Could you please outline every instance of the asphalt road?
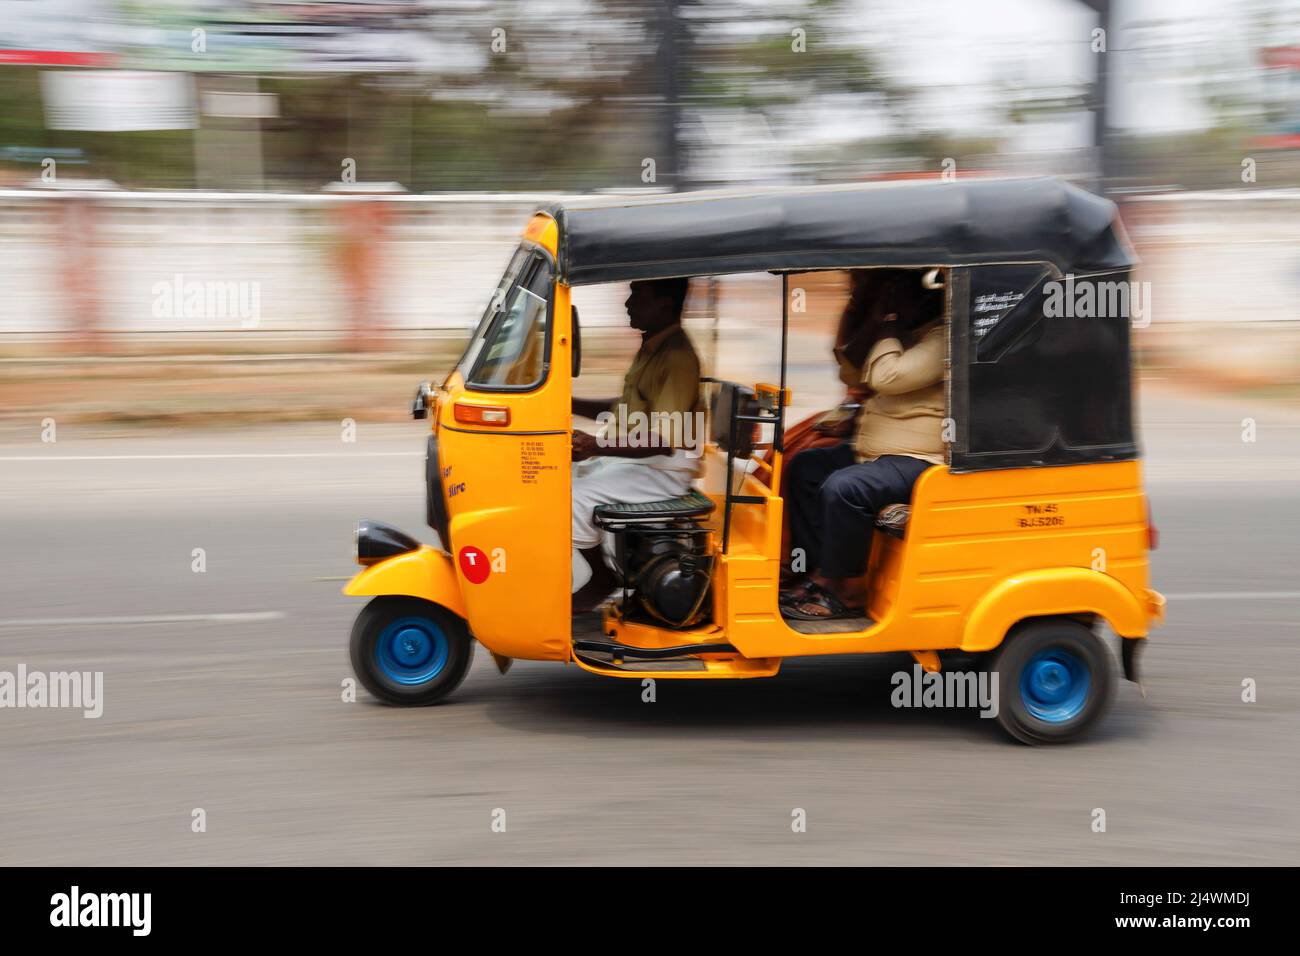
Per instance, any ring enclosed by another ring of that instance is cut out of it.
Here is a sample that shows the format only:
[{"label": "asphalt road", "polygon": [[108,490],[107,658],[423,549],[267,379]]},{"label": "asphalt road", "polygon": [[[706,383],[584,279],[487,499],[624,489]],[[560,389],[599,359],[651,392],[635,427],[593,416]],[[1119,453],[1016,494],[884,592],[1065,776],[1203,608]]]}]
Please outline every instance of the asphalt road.
[{"label": "asphalt road", "polygon": [[[568,666],[521,662],[503,678],[481,652],[464,686],[445,706],[405,711],[341,698],[348,630],[360,602],[341,596],[355,518],[374,516],[422,534],[422,426],[361,426],[355,445],[323,426],[98,437],[62,428],[57,444],[41,444],[37,426],[0,443],[0,669],[104,671],[104,716],[87,720],[76,710],[0,709],[0,864],[460,864],[471,863],[1300,864],[1297,745],[1300,734],[1300,415],[1290,408],[1162,393],[1156,385],[1143,400],[1150,494],[1161,535],[1154,583],[1170,596],[1169,620],[1147,651],[1148,698],[1121,681],[1115,708],[1093,737],[1075,746],[1033,749],[1014,744],[974,713],[891,709],[889,676],[909,657],[796,659],[774,681],[660,682],[655,704],[642,703],[639,682],[602,679]],[[1257,680],[1258,702],[1241,702],[1242,679]],[[1107,832],[1092,832],[1093,808],[1106,810]],[[807,832],[791,832],[793,809],[806,811]],[[1257,441],[1241,441],[1245,417],[1256,419]],[[205,549],[206,572],[193,572],[193,548]],[[194,809],[205,811],[206,832],[192,832]],[[495,810],[505,810],[505,833],[492,830]]]}]

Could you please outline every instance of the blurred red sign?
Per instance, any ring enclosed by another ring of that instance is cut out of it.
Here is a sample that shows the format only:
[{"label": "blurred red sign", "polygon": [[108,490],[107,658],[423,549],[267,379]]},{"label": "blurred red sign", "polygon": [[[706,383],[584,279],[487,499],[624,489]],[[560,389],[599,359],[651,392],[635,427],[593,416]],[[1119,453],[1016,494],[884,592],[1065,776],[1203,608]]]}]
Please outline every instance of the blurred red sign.
[{"label": "blurred red sign", "polygon": [[91,52],[34,50],[0,50],[0,63],[9,64],[75,66],[96,67],[111,66],[115,60],[114,54]]},{"label": "blurred red sign", "polygon": [[1262,52],[1262,58],[1265,66],[1271,68],[1282,68],[1287,67],[1300,70],[1300,46],[1287,47],[1266,48]]}]

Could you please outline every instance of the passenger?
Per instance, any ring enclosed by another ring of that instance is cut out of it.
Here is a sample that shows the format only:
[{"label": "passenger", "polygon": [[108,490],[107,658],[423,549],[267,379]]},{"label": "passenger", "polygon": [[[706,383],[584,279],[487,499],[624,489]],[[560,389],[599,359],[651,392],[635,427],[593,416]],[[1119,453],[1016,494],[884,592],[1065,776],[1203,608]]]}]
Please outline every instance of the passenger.
[{"label": "passenger", "polygon": [[625,303],[631,327],[643,333],[642,343],[626,375],[622,395],[613,399],[573,399],[573,413],[596,419],[609,412],[598,437],[578,430],[573,431],[572,526],[572,587],[575,612],[591,610],[618,585],[602,557],[602,531],[594,524],[594,508],[608,503],[641,503],[686,495],[700,470],[699,442],[703,437],[697,414],[700,410],[700,362],[680,320],[690,284],[686,278],[631,282],[631,292]]},{"label": "passenger", "polygon": [[[872,393],[862,382],[862,367],[870,349],[880,334],[891,298],[887,291],[892,281],[910,274],[908,269],[863,269],[849,271],[850,293],[842,312],[831,352],[840,369],[839,378],[847,388],[840,406],[816,414],[785,429],[783,439],[784,468],[779,493],[785,498],[793,459],[805,451],[839,445],[853,436],[862,404]],[[783,525],[782,554],[791,554],[790,511],[785,509]],[[782,568],[782,583],[800,576]]]},{"label": "passenger", "polygon": [[854,443],[805,451],[790,463],[785,501],[789,510],[792,548],[801,549],[810,572],[807,582],[781,593],[784,615],[805,621],[864,616],[866,572],[876,514],[887,504],[910,501],[913,484],[929,466],[943,463],[944,371],[946,344],[942,315],[942,294],[921,289],[919,272],[897,284],[890,296],[896,310],[886,316],[880,336],[863,360],[861,383],[874,393],[863,406]]},{"label": "passenger", "polygon": [[894,269],[866,269],[851,271],[850,276],[850,296],[841,318],[832,352],[839,368],[839,377],[847,388],[849,397],[866,398],[870,390],[862,383],[862,371],[868,354],[879,338],[887,317],[897,311],[898,290],[903,282],[914,281],[914,274],[910,270]]}]

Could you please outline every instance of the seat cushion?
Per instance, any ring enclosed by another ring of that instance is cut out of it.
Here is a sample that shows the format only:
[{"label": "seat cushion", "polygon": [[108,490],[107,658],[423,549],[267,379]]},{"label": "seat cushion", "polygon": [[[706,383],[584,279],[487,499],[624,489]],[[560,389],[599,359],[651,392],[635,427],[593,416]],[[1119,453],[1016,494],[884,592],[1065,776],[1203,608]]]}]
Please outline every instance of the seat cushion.
[{"label": "seat cushion", "polygon": [[714,509],[714,504],[708,497],[697,490],[692,490],[689,494],[676,498],[640,503],[620,503],[604,504],[595,508],[594,514],[597,519],[628,520],[671,520],[681,518],[701,518],[710,514]]},{"label": "seat cushion", "polygon": [[905,530],[910,514],[910,504],[895,503],[885,506],[878,513],[876,519],[875,526],[888,534],[900,539],[904,537]]}]

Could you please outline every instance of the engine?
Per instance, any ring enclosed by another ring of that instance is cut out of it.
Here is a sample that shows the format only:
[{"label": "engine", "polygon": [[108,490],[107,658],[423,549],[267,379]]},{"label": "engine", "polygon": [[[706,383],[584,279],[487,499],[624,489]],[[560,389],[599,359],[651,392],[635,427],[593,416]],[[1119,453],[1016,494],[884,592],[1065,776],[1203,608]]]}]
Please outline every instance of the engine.
[{"label": "engine", "polygon": [[672,525],[648,526],[626,526],[615,531],[618,562],[622,569],[625,593],[624,614],[636,610],[643,612],[657,623],[676,628],[692,627],[706,620],[710,609],[707,604],[711,582],[712,559],[707,552],[707,532],[693,522],[677,522]]}]

